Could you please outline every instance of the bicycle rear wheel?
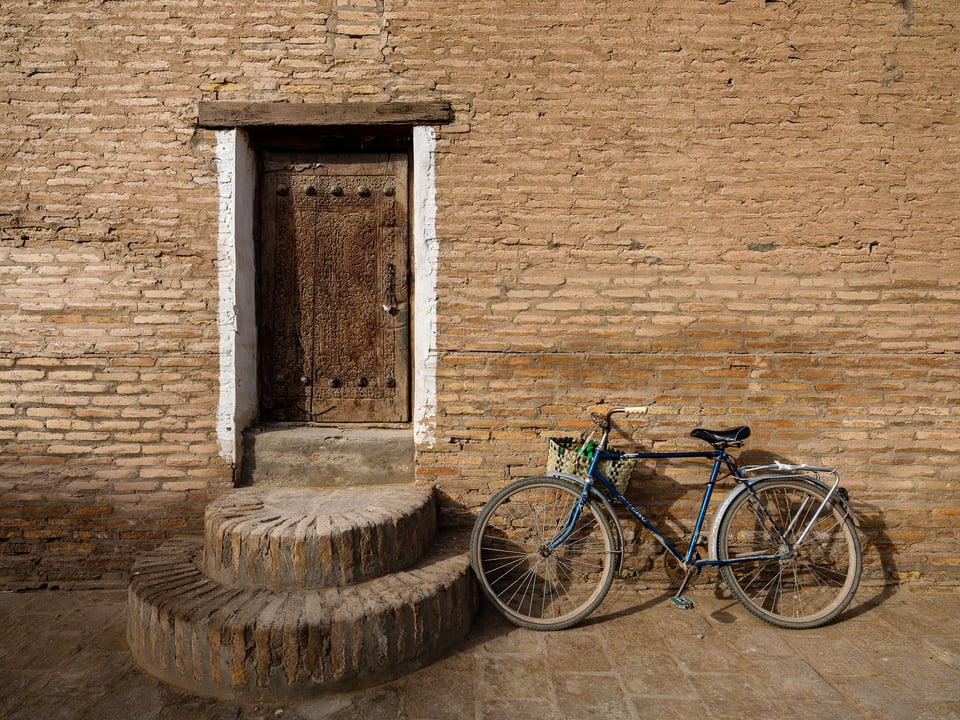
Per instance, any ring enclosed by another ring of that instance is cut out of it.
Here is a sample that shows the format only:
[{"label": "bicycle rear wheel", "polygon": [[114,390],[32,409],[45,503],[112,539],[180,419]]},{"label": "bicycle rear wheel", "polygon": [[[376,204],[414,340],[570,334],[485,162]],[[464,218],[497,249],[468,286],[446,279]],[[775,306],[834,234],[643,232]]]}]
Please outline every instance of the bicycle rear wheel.
[{"label": "bicycle rear wheel", "polygon": [[499,612],[515,625],[536,630],[558,630],[573,626],[589,615],[601,602],[609,589],[616,571],[618,546],[603,507],[593,499],[587,502],[570,536],[553,551],[548,546],[565,525],[582,492],[577,484],[560,478],[540,477],[520,480],[506,487],[494,495],[479,514],[471,536],[470,554],[471,562],[483,593]]},{"label": "bicycle rear wheel", "polygon": [[732,501],[718,523],[717,558],[722,561],[743,557],[783,554],[787,549],[775,527],[779,529],[793,546],[791,558],[749,561],[721,566],[721,574],[734,597],[757,617],[776,626],[799,629],[818,627],[831,621],[849,605],[858,587],[862,566],[861,547],[853,520],[842,503],[831,500],[816,519],[802,543],[795,543],[815,516],[827,492],[819,486],[802,479],[773,478],[753,484],[754,494],[744,491]]}]

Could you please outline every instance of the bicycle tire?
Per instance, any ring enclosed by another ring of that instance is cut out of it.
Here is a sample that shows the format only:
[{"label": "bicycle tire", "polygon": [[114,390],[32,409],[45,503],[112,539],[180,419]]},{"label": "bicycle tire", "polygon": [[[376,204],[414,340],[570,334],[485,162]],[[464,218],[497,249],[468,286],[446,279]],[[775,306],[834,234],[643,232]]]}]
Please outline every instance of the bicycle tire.
[{"label": "bicycle tire", "polygon": [[470,560],[483,594],[507,620],[521,627],[537,630],[558,630],[575,626],[596,609],[608,592],[617,569],[617,555],[620,551],[604,507],[595,499],[588,499],[572,534],[551,553],[546,546],[564,526],[583,489],[573,481],[552,477],[533,477],[516,481],[496,493],[480,512],[471,533]]},{"label": "bicycle tire", "polygon": [[[853,519],[841,502],[831,499],[820,515],[801,544],[794,547],[792,558],[753,561],[720,566],[721,574],[734,597],[755,616],[778,627],[797,629],[815,628],[831,622],[850,604],[858,588],[862,567],[861,547]],[[778,554],[786,551],[782,541],[773,528],[771,518],[792,544],[805,529],[826,497],[826,490],[811,482],[792,478],[772,478],[753,483],[753,493],[744,490],[729,505],[719,520],[716,543],[717,560],[723,561],[751,555]]]}]

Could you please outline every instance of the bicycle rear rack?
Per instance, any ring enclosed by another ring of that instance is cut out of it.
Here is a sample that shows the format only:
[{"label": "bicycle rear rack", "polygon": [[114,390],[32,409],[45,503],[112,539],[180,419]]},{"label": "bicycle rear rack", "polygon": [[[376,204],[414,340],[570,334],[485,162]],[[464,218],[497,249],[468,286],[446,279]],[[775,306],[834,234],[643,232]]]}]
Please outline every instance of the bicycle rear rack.
[{"label": "bicycle rear rack", "polygon": [[[776,461],[772,464],[740,467],[741,474],[767,473],[750,479],[755,482],[764,479],[797,476],[812,479],[827,491],[825,497],[807,525],[792,546],[797,547],[803,543],[814,524],[839,488],[840,479],[838,471],[834,468],[814,466],[803,464],[788,464]],[[831,486],[821,479],[821,474],[831,474],[834,479]],[[844,506],[856,523],[855,517],[844,498],[839,494]],[[793,523],[784,530],[784,536],[793,529]],[[801,511],[806,507],[801,505]],[[810,478],[811,473],[816,477]],[[799,511],[794,519],[800,515]],[[787,473],[786,475],[777,473]]]}]

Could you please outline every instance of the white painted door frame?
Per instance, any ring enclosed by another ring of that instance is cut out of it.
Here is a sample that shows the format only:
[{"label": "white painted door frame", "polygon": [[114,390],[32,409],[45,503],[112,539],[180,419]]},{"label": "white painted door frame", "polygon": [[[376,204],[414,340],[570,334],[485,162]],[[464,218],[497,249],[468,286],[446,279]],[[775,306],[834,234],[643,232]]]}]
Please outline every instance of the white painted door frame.
[{"label": "white painted door frame", "polygon": [[[256,419],[258,410],[254,208],[256,203],[256,160],[247,133],[241,129],[216,131],[216,161],[218,177],[219,216],[217,251],[219,295],[219,324],[220,388],[217,418],[217,431],[220,457],[235,466],[241,449],[242,431]],[[435,129],[419,125],[413,129],[413,193],[411,213],[413,249],[413,359],[413,431],[416,444],[431,443],[435,440],[437,354],[436,349],[437,279],[439,244],[436,236]]]}]

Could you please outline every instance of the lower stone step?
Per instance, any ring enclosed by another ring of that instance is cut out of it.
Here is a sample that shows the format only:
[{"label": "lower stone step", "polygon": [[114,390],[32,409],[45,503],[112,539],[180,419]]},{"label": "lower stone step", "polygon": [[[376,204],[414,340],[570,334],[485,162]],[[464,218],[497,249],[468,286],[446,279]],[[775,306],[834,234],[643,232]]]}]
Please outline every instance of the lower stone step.
[{"label": "lower stone step", "polygon": [[415,565],[389,575],[346,587],[278,592],[274,590],[224,586],[202,572],[202,538],[187,535],[170,541],[134,565],[128,600],[128,642],[135,661],[148,673],[187,692],[235,701],[274,702],[326,692],[350,690],[392,680],[436,660],[464,638],[470,627],[477,603],[475,584],[469,567],[467,534],[439,533],[431,550]]}]

